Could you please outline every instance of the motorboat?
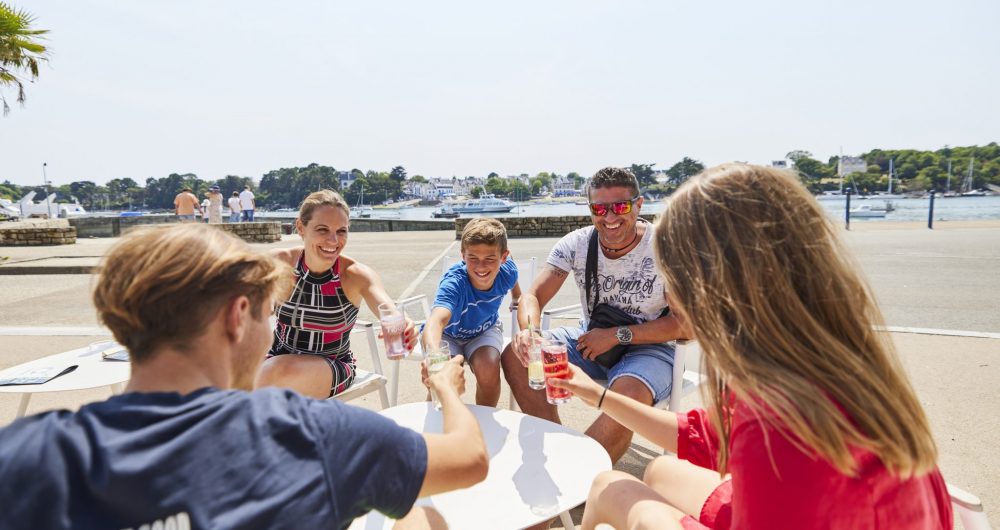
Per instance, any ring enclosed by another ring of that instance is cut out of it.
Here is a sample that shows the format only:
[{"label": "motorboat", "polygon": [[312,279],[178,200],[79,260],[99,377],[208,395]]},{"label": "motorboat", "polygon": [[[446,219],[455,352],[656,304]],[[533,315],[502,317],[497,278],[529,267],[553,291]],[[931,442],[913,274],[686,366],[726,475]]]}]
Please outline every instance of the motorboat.
[{"label": "motorboat", "polygon": [[510,212],[516,205],[509,201],[497,198],[492,194],[487,194],[483,193],[478,199],[471,199],[461,203],[457,203],[452,206],[453,211],[460,213],[503,213]]},{"label": "motorboat", "polygon": [[871,204],[863,204],[849,210],[849,216],[852,218],[884,218],[887,214],[886,210],[882,209],[881,210],[873,208]]},{"label": "motorboat", "polygon": [[460,214],[453,209],[450,205],[444,205],[440,208],[435,210],[431,214],[433,218],[457,218]]}]

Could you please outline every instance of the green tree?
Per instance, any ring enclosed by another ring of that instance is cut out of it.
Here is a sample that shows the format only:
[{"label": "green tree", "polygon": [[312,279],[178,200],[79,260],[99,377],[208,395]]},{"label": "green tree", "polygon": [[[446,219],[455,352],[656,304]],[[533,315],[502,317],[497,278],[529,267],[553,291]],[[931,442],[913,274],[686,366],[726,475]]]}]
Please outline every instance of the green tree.
[{"label": "green tree", "polygon": [[426,183],[428,182],[425,177],[424,177],[420,175],[416,175],[408,179],[412,182],[419,183]]},{"label": "green tree", "polygon": [[[16,101],[23,105],[26,98],[24,87],[25,82],[33,82],[39,75],[39,63],[47,60],[47,47],[38,42],[49,30],[33,29],[34,17],[25,11],[16,9],[5,2],[0,2],[0,88],[13,87],[16,92]],[[0,90],[0,101],[4,115],[8,115],[10,108],[2,91]]]},{"label": "green tree", "polygon": [[25,192],[22,192],[21,186],[11,183],[9,180],[5,180],[0,186],[0,197],[13,201],[19,200]]},{"label": "green tree", "polygon": [[684,183],[689,178],[699,173],[705,169],[704,165],[699,161],[685,156],[683,159],[672,166],[665,172],[668,183],[676,187]]},{"label": "green tree", "polygon": [[633,163],[629,168],[636,178],[641,189],[650,186],[657,184],[654,174],[655,172],[653,168],[656,164],[655,163],[641,164],[637,164]]},{"label": "green tree", "polygon": [[391,170],[390,174],[390,178],[400,183],[405,182],[407,175],[405,168],[402,166],[396,166]]}]

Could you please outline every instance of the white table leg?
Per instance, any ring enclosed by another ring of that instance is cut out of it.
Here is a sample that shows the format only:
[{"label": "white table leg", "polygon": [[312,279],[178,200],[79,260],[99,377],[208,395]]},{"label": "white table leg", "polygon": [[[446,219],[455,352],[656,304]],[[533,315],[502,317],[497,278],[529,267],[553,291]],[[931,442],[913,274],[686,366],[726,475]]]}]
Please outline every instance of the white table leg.
[{"label": "white table leg", "polygon": [[563,525],[566,530],[576,530],[576,529],[569,511],[568,510],[559,514],[559,518]]},{"label": "white table leg", "polygon": [[16,418],[20,418],[24,417],[31,397],[32,393],[22,393],[21,397],[17,412]]}]

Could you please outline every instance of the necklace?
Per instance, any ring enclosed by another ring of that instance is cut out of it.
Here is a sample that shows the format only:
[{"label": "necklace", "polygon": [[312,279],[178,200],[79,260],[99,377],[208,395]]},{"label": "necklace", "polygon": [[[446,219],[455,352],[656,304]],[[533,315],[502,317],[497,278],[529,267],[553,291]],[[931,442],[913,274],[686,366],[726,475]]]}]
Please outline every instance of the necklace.
[{"label": "necklace", "polygon": [[601,243],[601,247],[605,252],[612,253],[616,253],[621,251],[629,247],[635,243],[639,236],[638,232],[638,228],[636,226],[635,233],[633,238],[629,243],[622,247],[616,249],[610,248],[606,246]]}]

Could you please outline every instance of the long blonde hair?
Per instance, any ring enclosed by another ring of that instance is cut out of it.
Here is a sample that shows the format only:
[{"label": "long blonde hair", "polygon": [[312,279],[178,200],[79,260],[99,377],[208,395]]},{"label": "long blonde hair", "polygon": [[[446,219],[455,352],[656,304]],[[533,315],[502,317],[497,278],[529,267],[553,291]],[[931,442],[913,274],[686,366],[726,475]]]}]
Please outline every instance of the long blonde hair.
[{"label": "long blonde hair", "polygon": [[704,350],[708,383],[703,389],[713,423],[720,435],[719,468],[723,474],[728,469],[730,430],[730,393],[756,410],[759,416],[790,432],[789,440],[803,451],[823,457],[842,473],[853,476],[858,469],[851,448],[872,450],[889,470],[905,477],[932,470],[937,460],[936,447],[925,415],[901,367],[889,339],[872,328],[883,324],[882,316],[856,264],[849,258],[821,207],[791,172],[742,164],[727,164],[709,169],[687,182],[671,197],[655,228],[656,257],[678,309],[687,319]]}]

